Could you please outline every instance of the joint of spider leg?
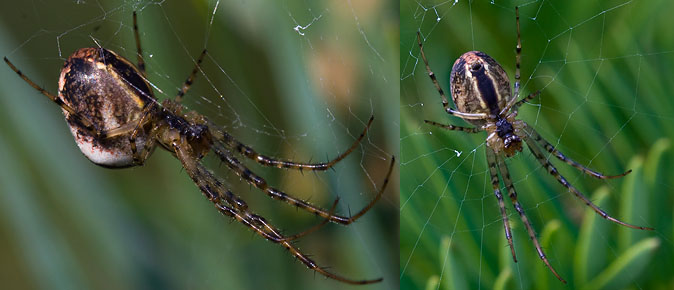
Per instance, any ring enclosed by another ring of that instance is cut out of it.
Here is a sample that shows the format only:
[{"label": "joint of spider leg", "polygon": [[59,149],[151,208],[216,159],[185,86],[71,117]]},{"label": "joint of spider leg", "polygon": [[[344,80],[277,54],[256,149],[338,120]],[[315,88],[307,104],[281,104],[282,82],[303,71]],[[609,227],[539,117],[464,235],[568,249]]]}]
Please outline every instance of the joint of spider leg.
[{"label": "joint of spider leg", "polygon": [[239,211],[244,211],[248,209],[248,205],[244,201],[230,191],[228,189],[225,194],[226,194],[227,199],[231,202],[232,202],[236,209],[241,210]]},{"label": "joint of spider leg", "polygon": [[212,202],[216,202],[217,201],[219,197],[217,196],[209,185],[200,185],[199,188],[202,193],[206,196],[208,200]]},{"label": "joint of spider leg", "polygon": [[238,165],[241,170],[241,178],[248,181],[251,186],[254,186],[270,193],[271,197],[277,199],[282,199],[286,197],[284,193],[276,190],[272,188],[268,188],[268,185],[265,180],[261,177],[257,175],[247,168],[242,166],[238,160],[232,159],[230,163],[235,162],[235,165]]},{"label": "joint of spider leg", "polygon": [[287,202],[288,204],[297,208],[299,208],[307,210],[311,209],[306,205],[308,204],[298,202],[293,198],[289,198],[288,194],[282,191],[272,188],[268,188],[264,191],[267,191],[273,199],[275,199]]},{"label": "joint of spider leg", "polygon": [[[554,176],[559,174],[556,168],[552,167],[549,168],[549,173]],[[570,185],[566,179],[561,179],[564,181],[563,184],[563,185],[569,187],[567,186],[571,186]]]}]

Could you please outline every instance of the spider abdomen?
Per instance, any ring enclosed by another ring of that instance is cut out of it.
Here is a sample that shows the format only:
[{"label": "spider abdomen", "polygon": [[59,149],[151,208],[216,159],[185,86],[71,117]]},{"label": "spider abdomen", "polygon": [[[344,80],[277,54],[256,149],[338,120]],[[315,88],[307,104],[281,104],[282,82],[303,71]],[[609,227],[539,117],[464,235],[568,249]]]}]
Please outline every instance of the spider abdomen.
[{"label": "spider abdomen", "polygon": [[[73,108],[76,113],[92,122],[95,132],[86,129],[64,109],[63,111],[71,131],[79,148],[88,159],[96,164],[107,167],[125,167],[133,165],[133,156],[129,139],[130,132],[111,137],[99,137],[94,133],[101,133],[122,127],[140,119],[143,108],[154,100],[148,84],[134,65],[122,57],[109,50],[101,48],[83,48],[74,52],[65,63],[60,75],[58,97],[62,102]],[[148,135],[141,128],[136,138],[136,148],[143,148]]]},{"label": "spider abdomen", "polygon": [[[483,52],[477,51],[471,51],[465,53],[455,61],[452,70],[450,80],[452,99],[459,111],[465,113],[483,113],[497,116],[501,109],[505,107],[511,95],[510,83],[507,75],[501,66],[492,58]],[[480,125],[484,124],[484,120],[478,120],[472,119],[467,121],[476,125]]]}]

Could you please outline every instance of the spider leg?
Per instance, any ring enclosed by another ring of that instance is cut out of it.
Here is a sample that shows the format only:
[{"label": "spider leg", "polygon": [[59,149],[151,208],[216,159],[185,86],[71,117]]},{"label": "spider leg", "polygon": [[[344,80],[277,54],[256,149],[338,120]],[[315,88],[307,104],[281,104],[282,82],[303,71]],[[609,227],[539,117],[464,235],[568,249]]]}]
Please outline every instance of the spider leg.
[{"label": "spider leg", "polygon": [[156,103],[151,103],[146,105],[141,112],[142,116],[139,119],[131,121],[119,127],[104,131],[102,132],[106,138],[111,138],[128,134],[129,143],[133,159],[135,165],[143,165],[144,162],[155,147],[156,143],[156,137],[158,132],[159,126],[155,126],[148,131],[143,150],[139,152],[137,149],[136,139],[139,133],[143,130],[145,125],[151,122],[148,118],[154,115],[150,114],[156,109]]},{"label": "spider leg", "polygon": [[[202,166],[197,166],[196,176],[201,176],[203,182],[209,185],[204,187],[200,185],[200,187],[208,199],[215,203],[219,210],[224,214],[228,216],[235,217],[228,214],[228,210],[225,208],[221,208],[217,203],[221,202],[222,196],[224,196],[226,201],[239,211],[246,211],[248,208],[248,204],[228,190],[224,194],[217,191],[211,190],[214,188],[219,189],[223,187],[222,182],[219,181],[212,173]],[[323,219],[320,224],[318,224],[304,231],[291,236],[280,238],[278,236],[270,235],[265,235],[264,238],[277,242],[281,242],[282,240],[289,241],[295,240],[305,236],[319,229],[325,225],[331,220],[327,219]],[[339,198],[336,198],[329,213],[334,214]]]},{"label": "spider leg", "polygon": [[508,191],[508,194],[512,202],[513,206],[518,213],[533,243],[540,258],[546,265],[555,276],[561,281],[566,284],[566,282],[554,269],[550,264],[538,240],[537,239],[535,231],[529,221],[521,205],[517,199],[517,193],[510,177],[508,169],[506,164],[502,156],[498,155],[497,157],[498,161],[498,165],[500,172]]},{"label": "spider leg", "polygon": [[133,13],[133,26],[135,39],[136,43],[138,62],[137,67],[142,74],[142,75],[145,79],[147,77],[145,69],[145,65],[141,46],[137,21],[137,14],[135,10]]},{"label": "spider leg", "polygon": [[506,105],[500,113],[500,116],[504,116],[511,108],[516,108],[520,106],[523,101],[532,96],[530,95],[518,102],[517,100],[519,97],[521,82],[520,65],[521,67],[521,53],[522,47],[521,43],[519,13],[519,7],[515,6],[516,16],[517,37],[516,54],[516,67],[515,76],[514,91],[513,95]]},{"label": "spider leg", "polygon": [[[298,239],[311,233],[314,232],[319,229],[326,225],[330,220],[328,219],[322,219],[322,222],[304,231],[291,236],[287,236],[282,240],[289,241],[290,241]],[[337,205],[339,201],[339,198],[336,198],[330,210],[330,215],[334,215]]]},{"label": "spider leg", "polygon": [[458,126],[450,124],[444,124],[433,121],[428,120],[424,120],[425,123],[435,126],[450,130],[461,131],[468,133],[477,133],[483,131],[483,129],[478,127],[469,128],[467,127]]},{"label": "spider leg", "polygon": [[159,125],[154,125],[150,130],[147,135],[142,151],[137,151],[136,141],[137,133],[141,130],[140,126],[135,129],[129,138],[130,145],[135,165],[143,165],[145,161],[153,151],[156,146],[156,137],[159,131]]},{"label": "spider leg", "polygon": [[[533,128],[528,132],[533,140],[537,142],[539,146],[543,147],[547,151],[552,154],[560,160],[563,161],[581,171],[584,173],[599,179],[610,179],[622,177],[632,172],[632,170],[629,170],[621,174],[608,176],[598,172],[592,170],[580,164],[569,158],[564,155],[546,140],[536,131]],[[526,126],[530,128],[532,126]]]},{"label": "spider leg", "polygon": [[633,225],[624,222],[612,217],[590,201],[590,200],[567,181],[557,170],[545,157],[541,151],[530,137],[525,135],[524,139],[530,150],[546,170],[560,183],[570,191],[578,198],[582,200],[586,205],[590,207],[603,218],[624,226],[631,228],[645,230],[653,230],[653,228]]},{"label": "spider leg", "polygon": [[[330,272],[319,266],[305,254],[292,244],[289,240],[279,233],[279,230],[270,225],[263,217],[244,212],[245,213],[234,213],[235,220],[236,219],[252,229],[261,236],[266,238],[270,241],[279,244],[285,248],[302,263],[310,269],[326,277],[349,284],[362,285],[371,284],[381,282],[384,278],[380,278],[368,280],[353,280]],[[216,206],[220,207],[223,205],[218,205]],[[267,238],[269,236],[274,238]]]},{"label": "spider leg", "polygon": [[227,150],[218,144],[214,144],[213,149],[220,159],[241,178],[265,193],[269,196],[274,199],[283,201],[291,205],[339,224],[348,225],[354,222],[362,216],[373,207],[376,202],[381,198],[390,178],[395,161],[393,156],[386,176],[381,187],[373,199],[360,211],[350,217],[335,215],[324,209],[320,208],[300,199],[296,198],[268,185],[265,179],[252,172],[237,159]]},{"label": "spider leg", "polygon": [[[227,216],[234,217],[241,222],[249,223],[263,218],[253,214],[248,214],[248,205],[240,198],[230,191],[224,189],[222,182],[218,179],[207,169],[198,162],[192,162],[197,165],[189,171],[190,176],[204,194],[221,212]],[[274,232],[262,232],[264,238],[275,242],[279,242],[283,240],[293,240],[306,235],[326,223],[324,219],[322,223],[308,230],[289,237],[282,238]],[[335,209],[339,199],[336,199],[331,210]],[[238,218],[243,216],[247,217],[246,219]],[[193,154],[190,150],[186,154]],[[174,144],[174,148],[184,148],[182,147],[177,147]],[[186,146],[185,148],[190,148]]]},{"label": "spider leg", "polygon": [[106,138],[105,132],[98,130],[92,121],[85,117],[80,115],[71,107],[63,102],[63,100],[52,94],[35,83],[14,66],[15,65],[4,56],[4,60],[10,68],[14,71],[25,81],[31,86],[47,97],[53,102],[59,106],[65,111],[68,112],[69,121],[76,123],[82,127],[87,129],[92,135],[102,138]]},{"label": "spider leg", "polygon": [[233,218],[248,227],[264,238],[272,242],[279,244],[285,248],[294,256],[309,268],[329,278],[351,284],[357,284],[359,285],[380,282],[382,278],[370,280],[354,280],[346,278],[330,272],[319,266],[291,243],[288,238],[284,237],[279,230],[268,223],[263,217],[253,214],[249,211],[245,202],[228,190],[224,189],[221,182],[215,177],[194,158],[189,146],[183,137],[179,140],[174,141],[172,145],[176,155],[191,178],[199,187],[202,192],[216,207],[223,214]]},{"label": "spider leg", "polygon": [[260,154],[250,147],[242,143],[226,132],[217,130],[213,130],[212,134],[217,139],[221,141],[223,145],[264,166],[268,166],[280,168],[286,168],[300,170],[300,171],[306,169],[314,171],[323,171],[331,168],[338,162],[342,160],[355,150],[362,141],[367,133],[373,121],[374,116],[371,116],[365,128],[360,135],[347,150],[333,159],[322,163],[302,163],[289,160],[283,160],[277,159]]},{"label": "spider leg", "polygon": [[[135,39],[136,43],[138,62],[137,66],[145,79],[147,77],[146,73],[144,60],[141,45],[138,28],[137,21],[137,14],[135,10],[133,13],[133,26]],[[205,48],[201,53],[201,54],[197,61],[193,70],[188,78],[182,86],[175,98],[176,102],[180,102],[183,96],[189,89],[199,69],[199,67],[207,51]]]},{"label": "spider leg", "polygon": [[522,48],[521,41],[520,28],[519,7],[515,6],[516,16],[516,25],[517,35],[516,58],[516,69],[515,74],[514,95],[513,100],[519,98],[519,92],[521,81],[520,67],[521,65],[521,54]]},{"label": "spider leg", "polygon": [[540,91],[537,91],[533,93],[516,102],[511,108],[514,111],[518,110],[519,107],[525,103],[540,95]]},{"label": "spider leg", "polygon": [[131,148],[134,163],[138,165],[142,165],[154,148],[156,143],[155,137],[157,134],[159,128],[160,127],[156,125],[151,128],[147,135],[147,140],[145,140],[143,151],[139,152],[137,150],[136,138],[141,131],[144,130],[144,126],[149,122],[148,118],[151,114],[155,107],[155,103],[151,103],[146,105],[142,112],[142,117],[137,121],[132,123],[136,124],[130,132],[129,140],[129,144]]},{"label": "spider leg", "polygon": [[[272,226],[266,222],[263,218],[259,217],[256,221],[263,225],[266,230],[274,233],[274,235],[278,237],[279,243],[284,247],[294,256],[309,268],[329,278],[350,284],[359,285],[371,284],[381,282],[384,278],[380,278],[368,280],[354,280],[346,278],[330,272],[319,266],[315,262],[309,258],[297,248],[288,241]],[[252,228],[259,233],[265,230],[259,229],[262,228],[258,226]],[[274,242],[276,241],[272,240],[270,241]]]},{"label": "spider leg", "polygon": [[502,194],[500,190],[500,184],[498,174],[498,166],[495,153],[490,147],[487,147],[485,151],[486,153],[488,165],[490,171],[491,181],[493,186],[494,194],[497,198],[504,225],[505,235],[512,253],[513,261],[517,262],[515,251],[513,244],[511,230],[508,220],[505,205]]},{"label": "spider leg", "polygon": [[176,102],[180,103],[184,95],[189,89],[190,88],[203,60],[203,59],[207,52],[207,49],[204,49],[201,53],[195,64],[195,65],[191,73],[184,83],[181,88],[178,92],[175,98]]},{"label": "spider leg", "polygon": [[427,72],[433,83],[435,87],[438,91],[442,99],[442,103],[445,110],[448,114],[465,119],[474,119],[472,120],[481,119],[485,119],[489,117],[489,115],[484,113],[466,113],[455,110],[449,107],[449,103],[447,98],[437,80],[429,65],[427,60],[423,49],[423,45],[421,39],[421,35],[419,31],[417,31],[417,38],[420,49],[420,53],[423,61],[424,61]]}]

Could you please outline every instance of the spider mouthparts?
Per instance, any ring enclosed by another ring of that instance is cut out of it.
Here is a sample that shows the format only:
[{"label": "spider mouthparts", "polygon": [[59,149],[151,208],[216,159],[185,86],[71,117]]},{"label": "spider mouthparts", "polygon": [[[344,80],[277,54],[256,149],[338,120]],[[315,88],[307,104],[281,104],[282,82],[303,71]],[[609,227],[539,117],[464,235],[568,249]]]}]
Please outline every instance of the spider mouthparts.
[{"label": "spider mouthparts", "polygon": [[508,136],[504,139],[504,151],[509,158],[522,150],[522,144],[521,140],[518,136],[513,134]]}]

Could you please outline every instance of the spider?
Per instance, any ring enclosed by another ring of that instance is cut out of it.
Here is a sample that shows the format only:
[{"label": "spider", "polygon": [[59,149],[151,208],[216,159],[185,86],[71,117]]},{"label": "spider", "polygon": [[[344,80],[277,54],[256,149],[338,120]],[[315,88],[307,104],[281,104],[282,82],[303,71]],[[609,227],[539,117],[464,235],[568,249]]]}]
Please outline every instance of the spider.
[{"label": "spider", "polygon": [[429,76],[442,99],[443,106],[447,114],[463,119],[476,127],[465,127],[425,120],[425,123],[445,129],[470,133],[487,132],[485,152],[491,178],[494,194],[498,202],[506,236],[514,262],[517,262],[503,196],[500,187],[499,172],[513,206],[519,215],[536,249],[538,255],[548,268],[561,282],[567,283],[550,264],[522,207],[517,198],[517,194],[504,159],[511,157],[522,150],[522,140],[526,144],[530,151],[546,170],[559,182],[603,218],[627,227],[644,230],[653,230],[652,228],[632,225],[614,218],[594,204],[583,194],[567,181],[548,160],[541,149],[541,147],[560,160],[589,175],[599,179],[609,179],[621,177],[629,174],[631,170],[618,175],[608,176],[588,168],[565,156],[524,121],[516,119],[518,107],[539,95],[539,90],[519,100],[521,45],[518,7],[515,7],[516,16],[517,36],[514,94],[512,93],[508,76],[499,63],[483,52],[479,51],[466,52],[455,61],[450,75],[451,97],[458,110],[451,108],[443,91],[429,65],[423,50],[420,32],[416,32],[422,58]]},{"label": "spider", "polygon": [[[189,89],[207,52],[203,49],[191,73],[174,98],[158,103],[147,80],[137,23],[137,14],[133,12],[133,26],[138,59],[136,67],[128,60],[112,51],[101,47],[82,48],[74,52],[66,61],[60,75],[58,86],[58,95],[54,95],[33,82],[4,56],[4,61],[27,83],[61,107],[71,132],[82,153],[95,164],[109,168],[121,168],[142,165],[158,145],[171,153],[178,159],[189,176],[209,201],[224,215],[234,219],[252,230],[260,236],[287,249],[291,254],[310,269],[326,277],[349,284],[367,284],[379,282],[383,279],[353,280],[333,273],[318,265],[294,245],[293,241],[317,229],[328,222],[349,225],[367,213],[382,196],[390,178],[395,161],[393,155],[385,178],[373,199],[362,209],[350,217],[333,214],[339,199],[335,200],[329,211],[270,186],[263,177],[257,175],[245,166],[235,154],[239,154],[264,166],[286,169],[324,171],[331,168],[355,150],[363,139],[373,121],[371,117],[361,134],[347,150],[333,159],[322,163],[304,163],[274,158],[257,153],[253,148],[238,141],[231,135],[220,129],[203,116],[193,111],[187,112],[181,101]],[[249,209],[245,201],[231,191],[209,170],[200,161],[210,150],[241,178],[274,199],[281,201],[321,217],[322,223],[296,235],[285,236],[273,225]]]}]

